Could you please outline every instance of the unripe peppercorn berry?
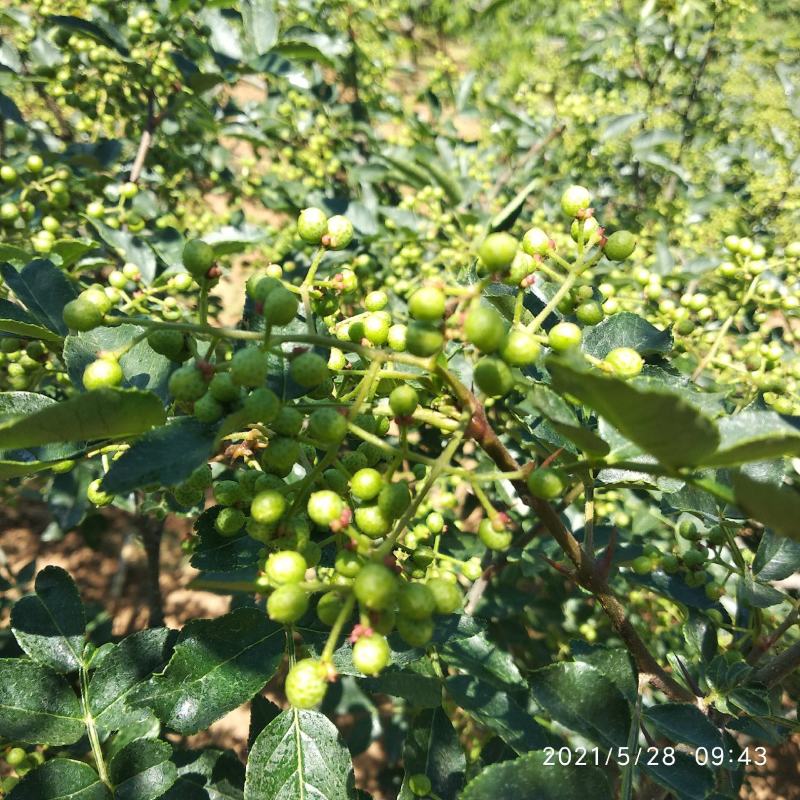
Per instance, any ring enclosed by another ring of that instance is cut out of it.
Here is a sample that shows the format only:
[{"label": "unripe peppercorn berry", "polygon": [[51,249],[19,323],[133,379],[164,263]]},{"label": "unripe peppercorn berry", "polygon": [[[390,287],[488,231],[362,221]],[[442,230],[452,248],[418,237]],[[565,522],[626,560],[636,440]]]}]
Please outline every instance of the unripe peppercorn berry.
[{"label": "unripe peppercorn berry", "polygon": [[392,655],[386,637],[379,633],[374,633],[370,636],[361,636],[353,646],[352,657],[354,666],[361,672],[368,675],[378,675],[389,663]]},{"label": "unripe peppercorn berry", "polygon": [[270,554],[266,563],[265,572],[270,581],[275,585],[281,585],[293,583],[298,583],[303,580],[307,567],[307,563],[301,554],[292,550],[285,550]]},{"label": "unripe peppercorn berry", "polygon": [[530,473],[527,482],[528,487],[533,495],[542,499],[551,500],[558,498],[562,495],[566,487],[563,477],[558,471],[547,467],[537,469]]},{"label": "unripe peppercorn berry", "polygon": [[582,211],[588,208],[591,202],[591,196],[588,190],[584,187],[577,185],[572,185],[565,190],[561,198],[561,207],[565,214],[570,217],[576,217]]},{"label": "unripe peppercorn berry", "polygon": [[303,709],[309,709],[318,705],[323,699],[327,690],[326,668],[320,661],[313,659],[305,659],[298,662],[290,669],[285,682],[285,688],[287,699],[292,706]]},{"label": "unripe peppercorn berry", "polygon": [[481,244],[478,250],[481,271],[485,273],[503,272],[509,269],[518,250],[519,242],[510,234],[503,232],[489,234]]},{"label": "unripe peppercorn berry", "polygon": [[188,272],[197,280],[201,281],[205,280],[208,273],[214,263],[214,252],[212,247],[200,239],[189,239],[184,246],[182,257],[183,263]]},{"label": "unripe peppercorn berry", "polygon": [[274,490],[267,490],[258,493],[253,499],[251,503],[250,512],[253,519],[257,522],[263,524],[271,524],[277,522],[283,515],[286,509],[286,501],[283,495]]},{"label": "unripe peppercorn berry", "polygon": [[603,248],[604,253],[609,260],[616,261],[624,261],[633,253],[636,247],[636,240],[633,234],[627,231],[617,231],[609,236]]},{"label": "unripe peppercorn berry", "polygon": [[411,297],[409,301],[409,313],[415,319],[422,322],[436,322],[442,319],[445,311],[445,305],[446,301],[445,296],[440,290],[434,287],[423,287],[415,292]]},{"label": "unripe peppercorn berry", "polygon": [[311,244],[319,244],[323,236],[328,231],[328,218],[324,211],[318,208],[310,207],[301,211],[298,217],[297,226],[298,233],[303,240]]},{"label": "unripe peppercorn berry", "polygon": [[485,305],[477,305],[472,307],[465,318],[464,331],[467,340],[473,344],[483,353],[492,353],[498,349],[505,335],[505,323],[499,313],[492,307]]}]

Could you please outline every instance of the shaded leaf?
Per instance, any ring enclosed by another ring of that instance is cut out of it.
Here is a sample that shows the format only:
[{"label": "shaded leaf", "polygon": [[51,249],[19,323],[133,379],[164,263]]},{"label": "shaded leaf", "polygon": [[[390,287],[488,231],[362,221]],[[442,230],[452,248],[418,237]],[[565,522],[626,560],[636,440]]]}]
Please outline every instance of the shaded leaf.
[{"label": "shaded leaf", "polygon": [[431,780],[432,792],[441,797],[455,797],[463,785],[466,766],[466,759],[457,733],[447,715],[441,707],[420,712],[414,719],[406,737],[403,755],[405,774],[398,800],[411,800],[415,796],[408,786],[408,777],[418,774],[424,774]]},{"label": "shaded leaf", "polygon": [[114,786],[114,800],[157,800],[174,784],[177,777],[177,768],[170,760],[173,750],[169,743],[155,739],[140,739],[131,742],[111,759],[109,766],[109,775]]},{"label": "shaded leaf", "polygon": [[284,653],[285,635],[283,627],[270,622],[263,612],[253,608],[241,608],[214,620],[194,620],[185,625],[178,638],[172,657],[163,673],[155,676],[131,693],[130,705],[146,705],[168,726],[181,734],[190,734],[207,727],[215,720],[246,702],[263,687],[276,671]]},{"label": "shaded leaf", "polygon": [[689,704],[667,703],[661,703],[644,710],[644,719],[649,722],[662,734],[676,743],[683,743],[710,749],[722,746],[722,740],[721,733],[697,707]]},{"label": "shaded leaf", "polygon": [[165,628],[156,628],[137,632],[125,638],[107,655],[93,673],[89,685],[89,706],[98,727],[106,731],[118,730],[139,717],[140,712],[126,706],[126,699],[135,687],[139,685],[154,672],[159,671],[168,660],[176,634]]},{"label": "shaded leaf", "polygon": [[612,795],[605,775],[599,768],[584,766],[561,766],[557,760],[545,763],[546,753],[541,751],[532,752],[512,761],[507,761],[487,767],[470,782],[462,794],[459,800],[498,800],[508,798],[515,800],[590,800],[612,800]]},{"label": "shaded leaf", "polygon": [[537,703],[552,719],[595,742],[612,747],[624,746],[627,742],[630,725],[630,711],[627,703],[614,684],[593,667],[583,663],[560,663],[534,671],[530,677],[531,692]]},{"label": "shaded leaf", "polygon": [[63,758],[50,759],[25,776],[8,795],[8,800],[111,800],[111,792],[100,780],[98,774],[86,763]]},{"label": "shaded leaf", "polygon": [[626,382],[591,369],[586,364],[550,356],[547,363],[552,376],[553,387],[558,391],[571,394],[595,410],[630,440],[665,464],[674,466],[699,464],[717,448],[719,436],[712,421],[678,395],[660,386],[651,386],[645,382]]},{"label": "shaded leaf", "polygon": [[62,336],[67,334],[68,329],[63,320],[63,307],[78,295],[76,289],[63,272],[54,266],[52,262],[46,259],[37,259],[27,264],[20,272],[8,264],[0,265],[0,274],[19,300],[40,323],[50,330]]},{"label": "shaded leaf", "polygon": [[112,464],[102,481],[101,489],[116,494],[122,494],[149,484],[157,484],[164,487],[182,483],[198,467],[206,463],[212,452],[216,432],[212,427],[190,416],[176,418],[166,426],[152,429],[144,434]]},{"label": "shaded leaf", "polygon": [[79,701],[75,693],[63,677],[47,669],[20,658],[0,659],[0,736],[7,740],[34,744],[69,745],[77,741],[85,734],[85,724]]},{"label": "shaded leaf", "polygon": [[755,480],[740,471],[733,478],[733,486],[737,504],[751,517],[765,524],[779,534],[800,541],[800,530],[796,523],[800,517],[800,493],[788,487],[777,487],[770,483]]},{"label": "shaded leaf", "polygon": [[50,443],[126,437],[141,433],[164,422],[165,414],[162,404],[154,394],[137,390],[103,389],[75,396],[61,402],[50,404],[40,410],[28,415],[2,419],[0,423],[0,449],[23,448]]},{"label": "shaded leaf", "polygon": [[479,722],[497,735],[519,754],[542,748],[549,743],[549,735],[508,692],[499,691],[490,685],[468,675],[449,676],[446,681],[446,688],[453,701]]},{"label": "shaded leaf", "polygon": [[660,330],[643,318],[630,312],[621,312],[605,318],[602,322],[586,331],[582,344],[583,351],[597,358],[603,358],[613,349],[620,347],[632,348],[643,356],[669,353],[672,347],[672,337],[669,332]]}]

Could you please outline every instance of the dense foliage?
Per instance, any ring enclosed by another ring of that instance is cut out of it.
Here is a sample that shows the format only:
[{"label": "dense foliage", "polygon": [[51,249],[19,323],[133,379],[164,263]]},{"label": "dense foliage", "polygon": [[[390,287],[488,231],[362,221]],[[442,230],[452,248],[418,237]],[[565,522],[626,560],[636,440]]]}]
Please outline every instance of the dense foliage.
[{"label": "dense foliage", "polygon": [[[150,564],[148,628],[118,640],[81,601],[80,579],[57,567],[11,570],[3,558],[0,718],[8,800],[177,800],[388,797],[731,800],[797,726],[800,596],[795,576],[800,565],[800,358],[797,353],[800,258],[800,13],[791,4],[725,0],[417,2],[356,0],[103,2],[36,0],[0,9],[0,461],[5,504],[47,506],[50,540],[76,528],[90,540],[102,516],[125,515],[138,529]],[[159,546],[176,516],[191,519],[193,533],[182,543],[198,588],[231,597],[228,614],[165,628],[159,592]],[[229,750],[190,748],[184,740],[245,703],[251,711],[246,767]],[[355,776],[352,761],[376,739],[384,746],[378,774]]]}]

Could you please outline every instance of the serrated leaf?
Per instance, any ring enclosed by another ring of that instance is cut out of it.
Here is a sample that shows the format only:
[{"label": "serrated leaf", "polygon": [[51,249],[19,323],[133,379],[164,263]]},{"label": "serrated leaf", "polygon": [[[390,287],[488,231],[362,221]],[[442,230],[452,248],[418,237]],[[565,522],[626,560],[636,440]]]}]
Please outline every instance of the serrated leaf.
[{"label": "serrated leaf", "polygon": [[676,743],[683,743],[709,749],[722,746],[722,740],[721,733],[697,707],[689,704],[663,703],[644,710],[644,719],[651,724],[662,734]]},{"label": "serrated leaf", "polygon": [[320,713],[291,708],[272,721],[259,735],[250,753],[246,770],[244,800],[296,800],[305,796],[317,800],[355,800],[354,775],[350,756],[332,722]]},{"label": "serrated leaf", "polygon": [[104,659],[93,673],[89,685],[89,706],[97,727],[105,731],[119,730],[140,716],[140,711],[127,707],[126,700],[130,693],[154,672],[159,671],[168,660],[174,641],[175,633],[165,628],[159,628],[137,632],[123,639]]},{"label": "serrated leaf", "polygon": [[653,765],[643,765],[643,770],[661,785],[673,791],[677,797],[687,800],[704,800],[712,789],[714,785],[714,775],[712,770],[699,766],[694,757],[679,751],[675,755],[675,763],[667,765],[663,759],[656,759]]},{"label": "serrated leaf", "polygon": [[8,800],[111,800],[112,796],[107,786],[101,782],[97,773],[86,763],[63,758],[53,758],[26,775],[8,795]]},{"label": "serrated leaf", "polygon": [[800,493],[789,487],[777,487],[771,483],[755,480],[740,471],[733,478],[734,495],[738,506],[749,516],[763,523],[781,535],[800,541],[800,532],[797,523],[800,518]]},{"label": "serrated leaf", "polygon": [[19,271],[9,264],[0,264],[0,273],[17,298],[42,325],[60,336],[67,335],[68,329],[63,320],[63,307],[78,295],[73,283],[69,281],[64,272],[55,267],[52,262],[46,259],[36,259]]},{"label": "serrated leaf", "polygon": [[612,795],[605,775],[599,768],[584,766],[562,766],[556,761],[545,762],[547,755],[539,750],[516,759],[487,767],[472,780],[461,795],[460,800],[498,800],[508,798],[519,800],[612,800]]},{"label": "serrated leaf", "polygon": [[[100,352],[113,352],[124,348],[144,332],[142,328],[132,324],[122,324],[114,327],[100,327],[87,332],[67,336],[64,342],[63,359],[74,386],[83,388],[83,372],[88,365],[98,358]],[[174,365],[168,358],[156,353],[144,339],[126,351],[119,360],[124,376],[123,387],[154,392],[166,404],[168,400],[168,381]]]},{"label": "serrated leaf", "polygon": [[120,438],[136,435],[165,422],[165,413],[162,404],[154,394],[137,390],[103,389],[79,395],[57,403],[53,403],[31,414],[3,419],[0,423],[0,449],[27,448],[51,443]]},{"label": "serrated leaf", "polygon": [[243,791],[245,775],[244,766],[233,752],[208,749],[200,751],[179,751],[174,755],[173,760],[177,767],[178,777],[171,789],[164,794],[162,800],[243,800]]},{"label": "serrated leaf", "polygon": [[89,221],[96,230],[99,236],[111,249],[117,256],[139,267],[144,283],[149,285],[156,276],[156,260],[154,252],[143,237],[126,231],[116,230],[96,219],[89,219]]},{"label": "serrated leaf", "polygon": [[453,638],[445,641],[441,646],[441,656],[447,664],[502,689],[514,690],[525,687],[525,682],[510,654],[498,648],[488,638],[484,631],[465,638]]},{"label": "serrated leaf", "polygon": [[721,440],[718,451],[705,460],[708,466],[730,466],[786,456],[800,456],[800,432],[793,426],[787,423],[776,412],[747,409],[737,414],[724,417],[719,421],[718,426]]},{"label": "serrated leaf", "polygon": [[488,684],[468,675],[457,675],[446,678],[446,689],[453,701],[475,719],[498,736],[519,754],[542,748],[549,743],[549,735],[517,701],[509,693],[498,690]]},{"label": "serrated leaf", "polygon": [[408,785],[409,776],[423,773],[430,779],[433,793],[441,797],[455,797],[463,786],[466,767],[466,759],[458,736],[449,718],[441,707],[423,711],[414,718],[407,735],[403,752],[403,761],[405,773],[398,800],[412,800],[415,796]]},{"label": "serrated leaf", "polygon": [[635,704],[638,696],[638,682],[636,673],[628,651],[621,648],[613,648],[585,645],[581,642],[581,646],[573,647],[574,660],[591,665],[607,678],[618,688],[620,692],[631,704]]},{"label": "serrated leaf", "polygon": [[51,342],[60,342],[60,336],[42,325],[38,324],[37,320],[21,307],[5,299],[0,299],[0,331],[31,339],[39,339]]},{"label": "serrated leaf", "polygon": [[69,745],[79,740],[85,733],[84,719],[78,698],[64,678],[48,669],[21,658],[0,659],[0,736],[6,740],[36,744]]},{"label": "serrated leaf", "polygon": [[212,452],[216,432],[214,428],[190,416],[178,417],[166,426],[153,429],[143,434],[119,459],[115,460],[102,480],[101,489],[116,494],[122,494],[149,484],[157,484],[164,487],[178,484],[187,479],[196,468],[206,463]]},{"label": "serrated leaf", "polygon": [[626,382],[591,369],[585,364],[551,356],[547,362],[554,388],[560,392],[571,394],[603,416],[627,438],[668,466],[698,465],[702,463],[718,447],[719,435],[712,421],[679,395],[660,386],[652,386],[645,382]]},{"label": "serrated leaf", "polygon": [[60,567],[47,566],[37,574],[35,582],[35,594],[21,598],[13,607],[11,617],[11,628],[20,646],[33,660],[61,673],[74,672],[81,667],[85,635],[85,618],[83,606],[76,586],[69,574]]},{"label": "serrated leaf", "polygon": [[130,743],[112,758],[109,764],[109,775],[114,786],[114,800],[158,800],[177,780],[177,768],[170,760],[173,750],[169,743],[155,739],[140,739]]},{"label": "serrated leaf", "polygon": [[244,569],[254,568],[258,564],[260,551],[263,545],[244,532],[232,537],[224,537],[217,532],[214,523],[222,507],[214,506],[204,511],[198,518],[195,525],[198,540],[191,558],[191,565],[198,570],[217,572],[234,572]]},{"label": "serrated leaf", "polygon": [[620,347],[632,348],[643,356],[669,353],[672,348],[672,337],[669,332],[660,330],[643,318],[630,312],[621,312],[608,317],[597,325],[587,330],[582,342],[582,350],[597,358],[603,358],[613,349]]},{"label": "serrated leaf", "polygon": [[217,719],[246,702],[262,688],[275,673],[284,653],[285,635],[283,627],[270,622],[263,612],[253,608],[241,608],[214,620],[193,620],[183,628],[176,643],[173,655],[163,673],[155,676],[131,693],[130,704],[149,707],[170,728],[182,734],[190,734],[207,727]]},{"label": "serrated leaf", "polygon": [[630,725],[630,710],[628,704],[615,685],[592,666],[582,663],[560,663],[534,671],[529,679],[532,694],[537,703],[552,719],[595,742],[611,747],[624,746],[627,742]]},{"label": "serrated leaf", "polygon": [[761,581],[780,581],[790,577],[800,569],[800,541],[794,541],[775,535],[772,531],[766,530],[763,535],[759,544],[753,564],[753,572]]},{"label": "serrated leaf", "polygon": [[573,442],[582,450],[593,454],[606,455],[610,449],[608,444],[594,431],[582,425],[572,409],[561,397],[544,385],[536,384],[532,389],[528,397],[528,401],[532,407],[547,419],[555,430],[567,439]]},{"label": "serrated leaf", "polygon": [[437,678],[408,670],[390,667],[374,678],[365,678],[360,680],[359,684],[373,694],[385,694],[406,699],[416,708],[437,707],[441,702],[441,683]]}]

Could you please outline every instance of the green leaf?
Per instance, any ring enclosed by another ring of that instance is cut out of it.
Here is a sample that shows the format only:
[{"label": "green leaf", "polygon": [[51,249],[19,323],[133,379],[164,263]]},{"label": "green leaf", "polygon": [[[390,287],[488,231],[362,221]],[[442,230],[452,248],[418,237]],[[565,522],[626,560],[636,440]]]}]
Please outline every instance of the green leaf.
[{"label": "green leaf", "polygon": [[710,466],[728,466],[766,460],[786,456],[800,456],[800,432],[793,426],[787,423],[775,412],[748,409],[737,414],[724,417],[719,421],[718,426],[721,439],[718,451],[704,462]]},{"label": "green leaf", "polygon": [[632,127],[647,118],[646,112],[639,112],[617,115],[601,118],[600,123],[603,127],[598,137],[602,141],[608,141],[617,138],[626,132]]},{"label": "green leaf", "polygon": [[608,317],[597,325],[588,329],[582,341],[582,350],[592,356],[603,359],[612,349],[620,347],[632,348],[642,355],[665,354],[672,350],[672,337],[669,332],[660,330],[638,315],[628,312],[621,312]]},{"label": "green leaf", "polygon": [[412,800],[415,796],[408,785],[408,779],[415,774],[424,774],[431,780],[432,792],[443,798],[456,797],[463,786],[466,767],[466,759],[458,735],[444,710],[440,707],[421,712],[415,717],[407,734],[403,751],[403,759],[405,774],[398,800]]},{"label": "green leaf", "polygon": [[270,622],[263,612],[253,608],[241,608],[214,620],[192,620],[181,630],[172,657],[162,675],[155,676],[132,693],[130,705],[148,706],[169,727],[182,734],[195,733],[249,700],[275,673],[284,653],[285,635],[283,627]]},{"label": "green leaf", "polygon": [[714,775],[711,769],[705,768],[698,765],[694,757],[677,750],[675,754],[675,763],[670,765],[664,764],[663,759],[657,759],[653,765],[645,765],[642,769],[658,783],[671,790],[682,800],[704,800],[713,788],[714,784]]},{"label": "green leaf", "polygon": [[541,708],[554,720],[591,740],[609,747],[617,747],[626,745],[630,724],[630,710],[628,704],[615,685],[592,666],[582,663],[560,663],[534,671],[529,680],[533,697]]},{"label": "green leaf", "polygon": [[[122,324],[115,327],[100,327],[87,332],[67,336],[64,342],[63,358],[69,375],[74,385],[83,388],[83,372],[88,365],[98,358],[100,352],[113,352],[123,348],[144,332],[142,328],[131,324]],[[156,353],[144,339],[137,343],[123,354],[119,361],[124,377],[123,387],[155,392],[166,406],[169,397],[167,385],[174,364],[164,356]]]},{"label": "green leaf", "polygon": [[75,396],[64,401],[50,404],[40,410],[28,415],[3,419],[0,423],[0,449],[24,448],[57,442],[65,442],[129,437],[141,433],[164,422],[165,414],[162,404],[154,394],[137,390],[103,389]]},{"label": "green leaf", "polygon": [[96,219],[89,219],[89,221],[96,230],[101,239],[106,243],[117,256],[139,267],[144,283],[149,284],[156,277],[156,260],[155,255],[145,239],[140,236],[126,231],[116,230]]},{"label": "green leaf", "polygon": [[8,800],[111,800],[112,796],[107,786],[101,782],[97,773],[86,763],[63,758],[54,758],[46,762],[25,776],[8,795]]},{"label": "green leaf", "polygon": [[51,252],[60,259],[59,266],[63,269],[67,269],[71,266],[79,261],[83,256],[92,251],[97,249],[97,243],[91,240],[73,239],[61,239],[54,242]]},{"label": "green leaf", "polygon": [[315,61],[333,67],[335,64],[334,60],[317,47],[305,41],[285,40],[271,48],[270,53],[276,55],[289,59],[300,61]]},{"label": "green leaf", "polygon": [[233,572],[244,569],[254,568],[258,563],[262,545],[244,532],[236,536],[230,537],[221,536],[217,531],[214,524],[222,506],[213,506],[200,514],[195,523],[195,530],[198,536],[197,544],[191,558],[191,565],[198,570],[220,572]]},{"label": "green leaf", "polygon": [[663,703],[644,710],[644,719],[651,724],[662,734],[676,743],[683,743],[710,749],[722,746],[722,740],[721,733],[697,707],[690,704]]},{"label": "green leaf", "polygon": [[180,751],[175,753],[173,760],[177,767],[178,777],[172,788],[164,794],[162,800],[243,800],[243,792],[245,773],[243,765],[233,752],[208,749],[200,751]]},{"label": "green leaf", "polygon": [[373,694],[385,694],[406,699],[415,707],[419,708],[428,707],[435,707],[441,704],[441,682],[436,678],[406,669],[399,669],[390,667],[374,678],[363,678],[358,684]]},{"label": "green leaf", "polygon": [[89,706],[97,727],[105,731],[119,730],[140,717],[140,711],[128,707],[125,702],[130,693],[153,673],[159,671],[167,661],[171,652],[175,634],[164,627],[136,632],[122,640],[102,661],[93,673],[89,686]]},{"label": "green leaf", "polygon": [[23,597],[14,605],[11,616],[11,627],[19,645],[32,659],[60,673],[74,672],[81,667],[85,636],[85,618],[83,606],[76,586],[69,574],[60,567],[48,566],[39,572],[35,581],[35,594]]},{"label": "green leaf", "polygon": [[37,320],[21,307],[5,299],[0,299],[0,331],[31,339],[39,339],[51,342],[60,342],[60,336],[42,325],[38,324]]},{"label": "green leaf", "polygon": [[[548,420],[556,431],[569,440],[575,443],[582,451],[605,456],[609,451],[609,446],[596,432],[581,424],[572,408],[557,394],[544,385],[535,384],[528,397],[529,404]],[[524,404],[521,408],[525,410]]]},{"label": "green leaf", "polygon": [[100,43],[119,52],[123,57],[130,54],[125,40],[116,28],[106,23],[95,23],[79,17],[62,15],[49,15],[45,20],[50,24],[55,25],[91,38]]},{"label": "green leaf", "polygon": [[63,677],[45,668],[20,658],[0,659],[0,736],[6,740],[37,744],[66,745],[75,743],[85,734],[84,720],[79,701],[75,693]]},{"label": "green leaf", "polygon": [[16,246],[5,243],[0,243],[0,260],[4,261],[25,263],[30,260],[31,255],[28,251]]},{"label": "green leaf", "polygon": [[621,648],[609,648],[597,646],[591,646],[581,643],[577,646],[573,646],[573,655],[575,660],[591,665],[612,682],[632,705],[636,703],[638,694],[638,683],[637,676],[628,651]]},{"label": "green leaf", "polygon": [[354,800],[355,794],[353,769],[350,756],[332,722],[320,713],[291,708],[274,719],[260,734],[250,752],[246,769],[244,800],[296,800],[305,796],[317,800]]},{"label": "green leaf", "polygon": [[796,572],[800,570],[800,541],[794,541],[775,535],[772,531],[766,530],[763,535],[759,544],[753,564],[753,572],[761,581],[780,581],[790,577]]},{"label": "green leaf", "polygon": [[600,373],[585,364],[551,356],[547,362],[552,378],[553,387],[559,392],[571,394],[603,416],[627,438],[665,464],[673,467],[703,463],[704,459],[717,449],[719,436],[713,422],[677,394],[659,386],[651,386],[646,381],[628,382]]},{"label": "green leaf", "polygon": [[176,418],[166,426],[152,429],[144,434],[118,459],[114,461],[102,481],[102,490],[117,494],[121,494],[149,484],[157,484],[164,487],[181,483],[198,467],[207,462],[212,452],[216,430],[190,416]]},{"label": "green leaf", "polygon": [[20,272],[8,264],[0,265],[0,273],[17,298],[42,325],[57,334],[64,336],[69,330],[63,320],[63,309],[66,304],[77,296],[75,287],[61,270],[55,267],[51,261],[44,259],[37,259],[27,264]]},{"label": "green leaf", "polygon": [[556,759],[546,761],[547,753],[540,751],[534,751],[514,760],[492,765],[480,772],[466,787],[458,800],[557,800],[612,800],[612,795],[605,775],[599,768],[584,766],[561,766]]},{"label": "green leaf", "polygon": [[471,716],[498,736],[519,754],[542,748],[551,740],[548,734],[508,692],[498,690],[488,684],[468,675],[456,675],[446,678],[446,689],[453,701]]},{"label": "green leaf", "polygon": [[278,18],[275,12],[273,0],[240,0],[240,9],[242,16],[247,45],[252,55],[261,56],[268,52],[277,43],[278,33]]},{"label": "green leaf", "polygon": [[749,516],[763,523],[781,535],[800,541],[800,531],[797,526],[797,522],[800,517],[800,493],[789,487],[777,487],[771,483],[756,480],[739,471],[733,478],[733,487],[737,505]]},{"label": "green leaf", "polygon": [[524,688],[526,684],[510,654],[500,649],[490,641],[484,632],[480,632],[465,638],[453,638],[445,641],[440,650],[442,657],[449,666],[459,669],[498,688],[510,690]]},{"label": "green leaf", "polygon": [[177,780],[177,768],[170,760],[172,753],[172,747],[169,743],[155,739],[142,739],[133,741],[113,757],[109,764],[109,775],[114,786],[114,800],[158,800]]}]

